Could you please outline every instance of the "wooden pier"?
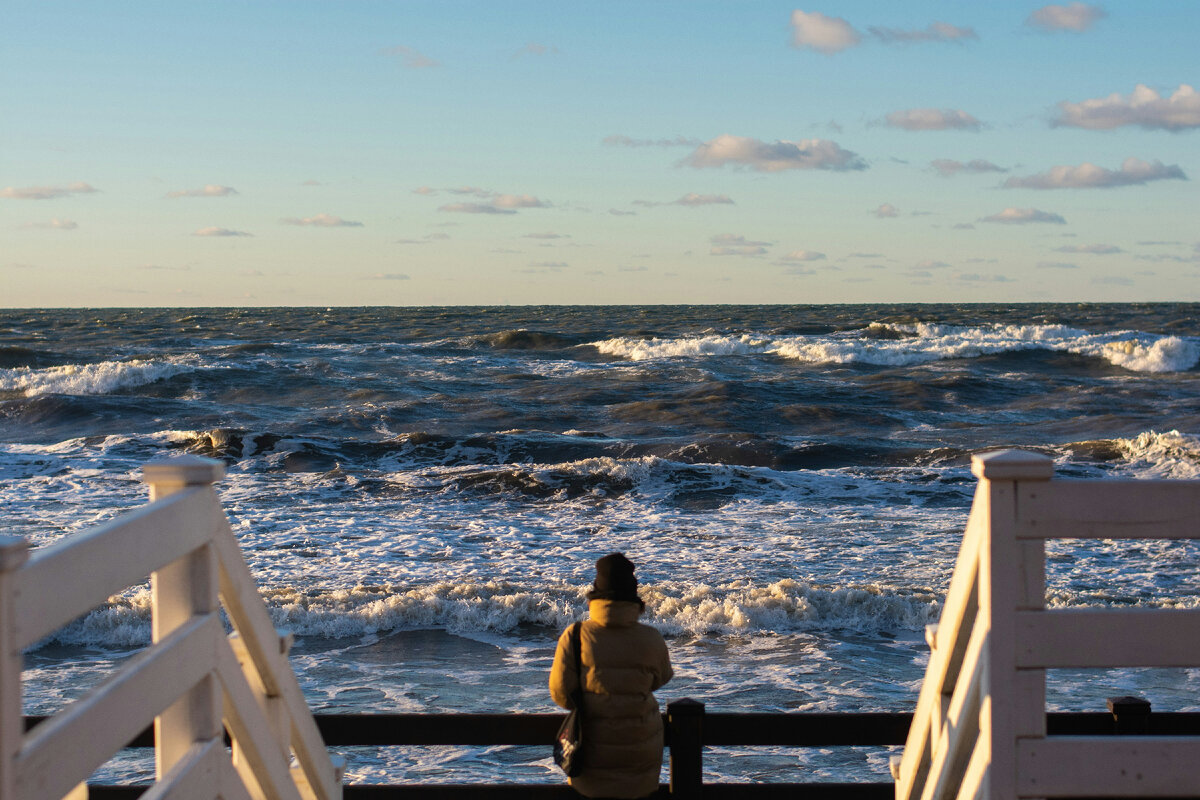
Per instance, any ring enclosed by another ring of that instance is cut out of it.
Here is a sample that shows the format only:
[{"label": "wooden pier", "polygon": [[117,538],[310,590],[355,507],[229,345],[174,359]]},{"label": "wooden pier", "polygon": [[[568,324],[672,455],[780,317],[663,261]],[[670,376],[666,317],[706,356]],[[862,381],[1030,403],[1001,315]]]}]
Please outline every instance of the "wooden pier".
[{"label": "wooden pier", "polygon": [[[25,541],[0,538],[0,800],[164,800],[321,800],[546,799],[576,797],[566,785],[342,785],[342,762],[327,747],[419,745],[543,745],[548,747],[562,717],[558,714],[311,715],[287,659],[291,637],[274,629],[211,484],[224,473],[219,461],[182,457],[145,466],[151,504],[30,555]],[[1200,538],[1200,481],[1055,481],[1048,457],[1006,450],[974,459],[980,482],[940,623],[927,633],[933,652],[915,713],[707,713],[702,703],[686,699],[670,703],[664,716],[671,779],[659,796],[685,798],[802,798],[806,800],[1000,800],[1061,797],[1200,797],[1200,713],[1149,714],[1149,705],[1134,698],[1111,700],[1109,713],[1046,714],[1045,669],[1059,667],[1200,666],[1200,610],[1044,609],[1045,540],[1052,538]],[[153,598],[153,643],[89,693],[48,718],[21,717],[22,651],[149,574]],[[705,746],[898,746],[906,748],[891,764],[895,783],[704,783],[703,755]],[[149,786],[88,786],[91,773],[124,747],[155,747],[156,781]],[[224,610],[235,632],[225,635],[218,610]]]}]

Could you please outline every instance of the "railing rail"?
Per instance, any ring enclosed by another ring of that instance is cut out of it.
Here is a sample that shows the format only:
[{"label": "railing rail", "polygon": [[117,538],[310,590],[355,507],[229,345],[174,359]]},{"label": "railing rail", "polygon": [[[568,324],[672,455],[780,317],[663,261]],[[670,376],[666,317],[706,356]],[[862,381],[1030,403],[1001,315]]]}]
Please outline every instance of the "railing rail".
[{"label": "railing rail", "polygon": [[[187,456],[146,465],[142,478],[150,485],[151,504],[31,554],[25,540],[0,539],[0,774],[0,800],[76,800],[87,797],[86,778],[153,721],[156,770],[155,797],[340,800],[340,764],[329,756],[286,658],[291,639],[276,632],[211,484],[224,473],[221,462]],[[79,699],[27,731],[21,717],[22,650],[149,575],[152,595],[152,644]],[[226,637],[218,612],[223,607],[236,633]],[[226,753],[224,731],[232,733],[232,754]]]},{"label": "railing rail", "polygon": [[1145,796],[1172,797],[1200,795],[1194,766],[1200,759],[1200,739],[1114,737],[1100,741],[1048,731],[1045,709],[1045,669],[1068,667],[1088,668],[1200,666],[1200,611],[1171,609],[1045,609],[1045,542],[1050,539],[1129,538],[1200,539],[1200,481],[1052,481],[1053,463],[1048,457],[1036,453],[1001,451],[974,458],[973,471],[980,479],[941,620],[926,633],[932,652],[902,759],[893,762],[897,800],[1008,800],[1020,797]]}]

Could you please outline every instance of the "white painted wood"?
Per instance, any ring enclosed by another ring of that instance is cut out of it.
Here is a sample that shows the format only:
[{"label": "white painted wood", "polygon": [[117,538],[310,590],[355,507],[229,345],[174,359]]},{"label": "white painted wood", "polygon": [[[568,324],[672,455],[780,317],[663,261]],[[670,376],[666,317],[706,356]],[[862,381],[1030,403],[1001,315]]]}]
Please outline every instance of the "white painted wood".
[{"label": "white painted wood", "polygon": [[972,473],[982,480],[1046,481],[1053,477],[1053,460],[1047,456],[1034,452],[1019,450],[1000,450],[972,456]]},{"label": "white painted wood", "polygon": [[16,613],[16,599],[19,595],[19,571],[27,561],[29,554],[28,541],[13,537],[0,537],[0,800],[19,800],[14,786],[12,765],[24,741],[24,730],[22,718],[22,688],[21,683],[23,664],[19,632],[20,617]]},{"label": "white painted wood", "polygon": [[987,796],[986,790],[991,748],[990,733],[985,726],[980,732],[957,793],[956,800],[984,800]]},{"label": "white painted wood", "polygon": [[221,479],[225,473],[224,462],[192,455],[182,455],[149,462],[142,467],[142,480],[151,487],[151,501],[155,500],[188,486],[197,486],[210,485]]},{"label": "white painted wood", "polygon": [[1200,665],[1200,609],[1107,609],[1068,609],[1017,613],[1018,638],[1017,663],[1023,667],[1182,667]]},{"label": "white painted wood", "polygon": [[221,771],[228,760],[222,737],[194,744],[182,758],[178,760],[171,770],[141,796],[140,800],[213,800],[220,796],[220,781]]},{"label": "white painted wood", "polygon": [[1093,796],[1098,797],[1195,797],[1200,790],[1200,778],[1196,765],[1200,763],[1200,738],[1192,737],[1049,737],[1045,739],[1022,740],[1018,746],[1020,775],[1019,788],[1021,797]]},{"label": "white painted wood", "polygon": [[19,593],[13,598],[16,616],[21,622],[18,639],[19,647],[27,647],[129,586],[139,584],[153,571],[204,545],[211,537],[219,508],[211,491],[200,488],[156,504],[141,507],[82,534],[77,534],[38,551],[18,576]]},{"label": "white painted wood", "polygon": [[256,787],[267,800],[301,800],[301,796],[291,778],[287,756],[281,752],[274,738],[270,722],[262,711],[254,694],[246,680],[232,648],[227,642],[223,642],[217,653],[217,672],[224,690],[224,722],[245,758],[235,766],[254,797]]},{"label": "white painted wood", "polygon": [[1200,481],[1053,481],[1047,484],[1022,485],[1020,502],[1021,536],[1032,538],[1200,538]]},{"label": "white painted wood", "polygon": [[82,782],[76,786],[61,800],[88,800],[88,788],[86,782]]},{"label": "white painted wood", "polygon": [[224,638],[219,618],[212,614],[196,619],[131,659],[124,667],[86,695],[32,730],[25,738],[25,745],[15,762],[15,797],[21,800],[60,800],[73,786],[82,781],[143,729],[184,690],[193,686],[207,676],[215,640]]}]

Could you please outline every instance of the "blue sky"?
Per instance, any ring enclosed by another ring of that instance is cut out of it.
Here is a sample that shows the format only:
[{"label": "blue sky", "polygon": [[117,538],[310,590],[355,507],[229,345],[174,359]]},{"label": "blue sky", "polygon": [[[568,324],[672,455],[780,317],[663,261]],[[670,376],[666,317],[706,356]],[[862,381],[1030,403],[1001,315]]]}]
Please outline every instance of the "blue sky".
[{"label": "blue sky", "polygon": [[844,2],[816,5],[764,2],[443,2],[8,3],[0,39],[3,157],[0,161],[0,306],[63,306],[1200,300],[1200,105],[1195,2],[1018,3]]}]

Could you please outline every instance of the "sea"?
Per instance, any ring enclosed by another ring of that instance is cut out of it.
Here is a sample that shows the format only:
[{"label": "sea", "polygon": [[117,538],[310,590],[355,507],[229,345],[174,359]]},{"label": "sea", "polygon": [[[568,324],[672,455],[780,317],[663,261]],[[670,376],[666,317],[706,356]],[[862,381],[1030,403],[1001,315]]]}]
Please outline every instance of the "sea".
[{"label": "sea", "polygon": [[[1115,304],[115,309],[0,309],[0,503],[6,533],[43,547],[146,502],[139,469],[149,461],[191,452],[225,462],[219,494],[273,619],[297,637],[291,659],[311,707],[318,712],[552,712],[546,683],[558,632],[583,615],[596,558],[620,550],[636,562],[647,622],[666,636],[677,676],[657,693],[662,703],[688,696],[722,712],[904,711],[913,709],[928,657],[923,630],[939,616],[974,491],[971,455],[999,448],[1023,448],[1050,455],[1060,477],[1099,479],[1200,478],[1200,304]],[[1052,606],[1200,607],[1200,551],[1190,542],[1096,541],[1054,543],[1048,557],[1047,601]],[[26,713],[50,713],[94,684],[150,640],[149,588],[138,585],[44,640],[26,654]],[[343,748],[350,783],[560,782],[548,747]],[[720,781],[887,780],[890,748],[728,748],[706,750],[705,777]],[[1156,710],[1200,710],[1200,670],[1051,670],[1047,702],[1053,710],[1102,711],[1109,695],[1144,695]],[[128,751],[98,772],[99,782],[145,782],[154,771],[144,751]]]}]

